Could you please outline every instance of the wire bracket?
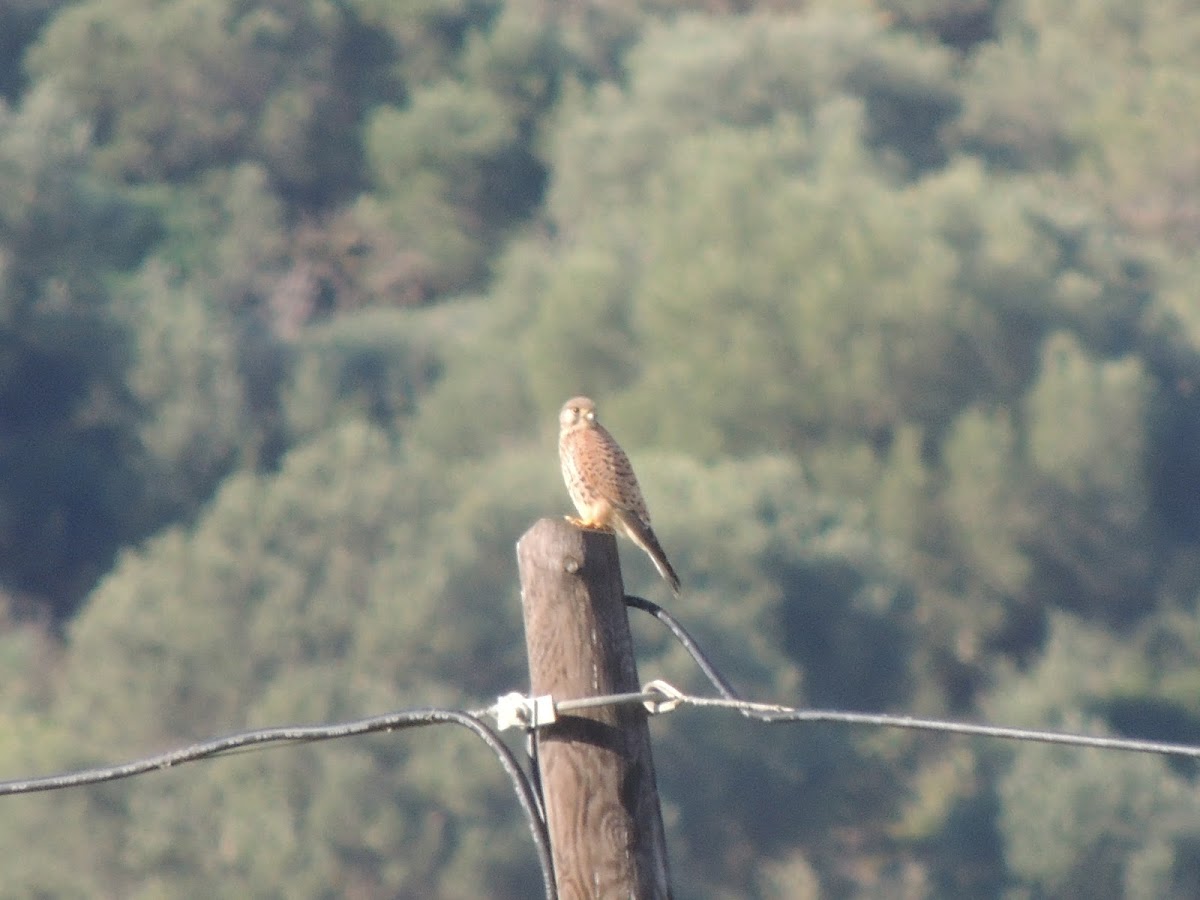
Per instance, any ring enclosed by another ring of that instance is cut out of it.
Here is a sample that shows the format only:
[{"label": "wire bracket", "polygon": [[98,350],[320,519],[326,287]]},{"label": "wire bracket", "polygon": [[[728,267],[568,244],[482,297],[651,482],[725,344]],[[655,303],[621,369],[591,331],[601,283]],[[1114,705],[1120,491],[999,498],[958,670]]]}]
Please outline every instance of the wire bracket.
[{"label": "wire bracket", "polygon": [[536,697],[529,697],[517,692],[511,692],[498,698],[497,702],[489,711],[495,718],[498,730],[504,731],[514,727],[526,730],[534,730],[542,726],[554,723],[557,718],[557,708],[552,695],[544,695]]},{"label": "wire bracket", "polygon": [[644,694],[660,694],[664,699],[648,699],[644,701],[644,706],[652,716],[673,711],[684,702],[685,696],[682,692],[664,680],[658,679],[646,684],[642,690]]}]

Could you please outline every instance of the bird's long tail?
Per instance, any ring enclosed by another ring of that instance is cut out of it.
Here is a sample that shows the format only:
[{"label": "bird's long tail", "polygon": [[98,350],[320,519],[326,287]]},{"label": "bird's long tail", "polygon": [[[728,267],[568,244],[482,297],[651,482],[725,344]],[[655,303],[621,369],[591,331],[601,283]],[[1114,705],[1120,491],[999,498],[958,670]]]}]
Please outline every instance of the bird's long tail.
[{"label": "bird's long tail", "polygon": [[614,510],[615,517],[628,537],[647,554],[662,577],[667,581],[675,595],[679,597],[681,586],[680,579],[670,563],[650,524],[631,511],[625,510]]}]

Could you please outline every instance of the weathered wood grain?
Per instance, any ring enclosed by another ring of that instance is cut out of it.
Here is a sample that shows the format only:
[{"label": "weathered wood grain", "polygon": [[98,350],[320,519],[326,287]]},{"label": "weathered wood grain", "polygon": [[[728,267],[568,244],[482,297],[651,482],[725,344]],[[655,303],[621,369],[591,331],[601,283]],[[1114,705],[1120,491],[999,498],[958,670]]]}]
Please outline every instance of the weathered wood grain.
[{"label": "weathered wood grain", "polygon": [[[665,842],[645,712],[641,706],[603,707],[566,716],[537,735],[541,779],[559,895],[562,900],[589,898],[667,898],[671,897]],[[614,535],[583,530],[562,519],[541,519],[517,543],[532,694],[551,694],[557,701],[640,690]]]}]

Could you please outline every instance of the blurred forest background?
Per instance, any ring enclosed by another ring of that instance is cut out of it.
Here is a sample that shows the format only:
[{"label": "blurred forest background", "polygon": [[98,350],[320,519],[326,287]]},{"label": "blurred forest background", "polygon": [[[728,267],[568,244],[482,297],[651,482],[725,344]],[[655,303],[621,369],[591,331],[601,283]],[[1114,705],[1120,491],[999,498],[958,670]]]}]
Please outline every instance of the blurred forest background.
[{"label": "blurred forest background", "polygon": [[[555,413],[566,396],[588,391],[635,460],[660,535],[685,583],[676,611],[742,691],[757,699],[1200,742],[1200,5],[1178,0],[2,0],[0,37],[0,778],[121,760],[245,727],[327,721],[429,704],[478,706],[527,683],[513,543],[537,517],[570,511],[554,454]],[[680,898],[1200,897],[1200,794],[1196,766],[1149,757],[827,726],[765,728],[734,717],[685,712],[651,723],[675,881]],[[3,897],[534,897],[540,886],[532,844],[499,766],[474,739],[436,729],[253,754],[92,789],[5,799],[0,805]],[[658,630],[635,620],[642,675],[702,690],[693,666]],[[654,569],[623,544],[629,590],[666,601]]]}]

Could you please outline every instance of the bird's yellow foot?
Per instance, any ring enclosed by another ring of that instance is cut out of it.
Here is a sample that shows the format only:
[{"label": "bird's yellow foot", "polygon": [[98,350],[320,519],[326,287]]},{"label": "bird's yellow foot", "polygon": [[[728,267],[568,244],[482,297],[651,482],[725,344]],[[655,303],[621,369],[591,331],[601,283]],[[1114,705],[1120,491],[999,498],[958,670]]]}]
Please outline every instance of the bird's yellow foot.
[{"label": "bird's yellow foot", "polygon": [[570,523],[575,526],[585,530],[612,533],[613,529],[603,524],[584,520],[573,516],[568,515],[563,517]]}]

